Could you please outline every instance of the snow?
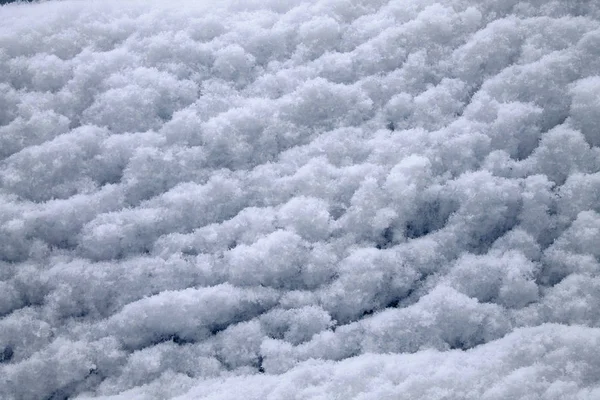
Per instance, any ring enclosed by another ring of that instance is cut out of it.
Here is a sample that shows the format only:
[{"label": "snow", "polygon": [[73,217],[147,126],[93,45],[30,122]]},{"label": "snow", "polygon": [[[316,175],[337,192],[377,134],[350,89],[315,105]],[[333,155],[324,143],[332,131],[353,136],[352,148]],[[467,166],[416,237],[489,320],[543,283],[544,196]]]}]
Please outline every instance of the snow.
[{"label": "snow", "polygon": [[600,399],[600,3],[594,1],[524,0],[351,0],[55,1],[0,5],[0,398],[10,400],[65,399],[472,399]]}]

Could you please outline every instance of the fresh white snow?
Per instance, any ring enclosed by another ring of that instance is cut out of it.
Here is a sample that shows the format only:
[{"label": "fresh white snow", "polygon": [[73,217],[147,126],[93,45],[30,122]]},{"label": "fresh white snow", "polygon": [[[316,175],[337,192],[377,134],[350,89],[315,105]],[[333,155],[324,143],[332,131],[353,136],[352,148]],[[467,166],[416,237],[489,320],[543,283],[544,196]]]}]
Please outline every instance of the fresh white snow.
[{"label": "fresh white snow", "polygon": [[65,0],[0,6],[0,398],[8,400],[109,399],[208,399],[405,399],[409,400],[600,399],[600,2],[593,0],[270,0],[85,1]]}]

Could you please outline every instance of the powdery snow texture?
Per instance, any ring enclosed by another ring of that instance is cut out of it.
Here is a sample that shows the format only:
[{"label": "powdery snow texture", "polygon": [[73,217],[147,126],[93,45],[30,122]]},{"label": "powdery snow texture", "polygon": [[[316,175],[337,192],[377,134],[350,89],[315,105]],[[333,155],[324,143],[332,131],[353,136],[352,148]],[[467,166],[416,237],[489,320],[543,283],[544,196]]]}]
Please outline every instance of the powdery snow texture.
[{"label": "powdery snow texture", "polygon": [[589,0],[379,0],[65,1],[0,6],[0,398],[10,400],[86,398],[128,399],[580,399],[600,399],[600,2]]}]

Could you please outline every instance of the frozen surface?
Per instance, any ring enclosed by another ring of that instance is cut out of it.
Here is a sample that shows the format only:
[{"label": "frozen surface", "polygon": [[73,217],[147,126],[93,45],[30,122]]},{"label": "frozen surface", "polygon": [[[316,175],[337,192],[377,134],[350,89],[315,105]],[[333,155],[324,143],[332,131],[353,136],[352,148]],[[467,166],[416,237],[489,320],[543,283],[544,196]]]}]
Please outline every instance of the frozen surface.
[{"label": "frozen surface", "polygon": [[424,399],[599,399],[600,387],[600,2],[592,0],[386,0],[69,1],[0,6],[0,398],[10,400],[54,400],[71,398],[136,399]]}]

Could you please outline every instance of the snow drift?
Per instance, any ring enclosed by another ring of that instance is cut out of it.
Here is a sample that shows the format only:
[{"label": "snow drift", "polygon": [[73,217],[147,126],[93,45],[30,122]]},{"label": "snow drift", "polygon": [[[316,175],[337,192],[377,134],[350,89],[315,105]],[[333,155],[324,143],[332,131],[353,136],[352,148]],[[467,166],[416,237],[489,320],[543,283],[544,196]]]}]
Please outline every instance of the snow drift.
[{"label": "snow drift", "polygon": [[108,399],[598,399],[600,395],[600,8],[598,1],[469,0],[155,1],[68,1],[0,6],[0,398],[9,399],[103,398]]}]

